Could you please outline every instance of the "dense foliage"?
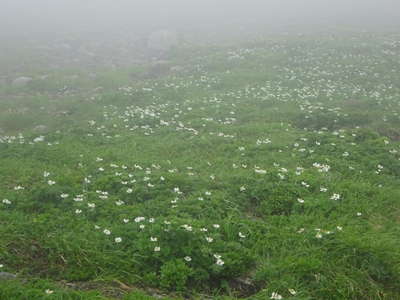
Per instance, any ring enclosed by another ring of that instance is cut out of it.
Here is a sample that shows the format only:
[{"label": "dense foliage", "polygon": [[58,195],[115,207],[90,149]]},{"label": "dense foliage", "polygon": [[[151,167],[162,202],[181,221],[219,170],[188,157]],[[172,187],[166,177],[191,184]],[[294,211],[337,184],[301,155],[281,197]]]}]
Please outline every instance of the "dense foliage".
[{"label": "dense foliage", "polygon": [[84,74],[68,83],[76,88],[70,93],[60,94],[65,73],[52,74],[53,81],[33,80],[28,86],[16,89],[2,86],[0,103],[0,271],[17,274],[17,280],[0,281],[0,299],[106,299],[119,296],[125,299],[154,299],[149,294],[169,294],[171,298],[188,297],[196,299],[400,299],[400,293],[400,152],[400,48],[399,35],[354,35],[347,36],[291,37],[252,42],[245,45],[175,50],[170,61],[182,68],[180,74],[168,73],[156,79],[130,79],[129,72],[144,72],[140,69],[104,72],[91,82]]}]

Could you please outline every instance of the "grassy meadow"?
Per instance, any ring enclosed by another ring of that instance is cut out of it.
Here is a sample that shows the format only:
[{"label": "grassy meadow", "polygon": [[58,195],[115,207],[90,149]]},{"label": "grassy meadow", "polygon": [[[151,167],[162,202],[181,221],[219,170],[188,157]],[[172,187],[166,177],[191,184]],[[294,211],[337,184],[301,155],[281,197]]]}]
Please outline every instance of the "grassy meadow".
[{"label": "grassy meadow", "polygon": [[187,46],[169,53],[168,66],[153,68],[148,64],[92,68],[76,65],[53,68],[46,64],[46,58],[33,56],[29,48],[7,52],[0,58],[1,68],[6,72],[21,75],[21,70],[12,67],[20,62],[33,80],[22,88],[3,82],[0,87],[0,271],[17,277],[0,281],[0,299],[143,299],[217,299],[222,300],[245,299],[400,299],[400,35],[353,33],[306,36],[275,36],[251,41],[217,45]]}]

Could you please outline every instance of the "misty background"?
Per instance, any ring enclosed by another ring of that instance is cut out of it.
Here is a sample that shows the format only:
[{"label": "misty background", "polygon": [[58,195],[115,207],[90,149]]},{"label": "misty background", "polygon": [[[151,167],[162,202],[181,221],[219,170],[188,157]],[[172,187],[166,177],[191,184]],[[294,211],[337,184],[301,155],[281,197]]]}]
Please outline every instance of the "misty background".
[{"label": "misty background", "polygon": [[370,29],[387,28],[396,29],[400,23],[400,2],[396,0],[232,0],[150,0],[144,1],[130,0],[0,0],[0,34],[4,37],[28,36],[46,34],[55,34],[59,35],[75,33],[90,34],[145,34],[152,31],[165,28],[183,32],[197,31],[207,33],[230,32],[234,33],[270,30],[287,30],[292,28],[308,30],[339,26],[353,26]]},{"label": "misty background", "polygon": [[383,31],[397,33],[400,27],[400,2],[395,0],[201,0],[56,0],[0,0],[0,84],[9,84],[20,76],[28,76],[40,70],[45,74],[47,69],[82,68],[86,70],[105,68],[113,69],[133,65],[140,65],[147,62],[168,60],[167,50],[163,52],[158,49],[168,50],[173,46],[179,45],[179,47],[215,44],[266,38],[275,34],[329,34],[338,32],[357,31],[369,33]]}]

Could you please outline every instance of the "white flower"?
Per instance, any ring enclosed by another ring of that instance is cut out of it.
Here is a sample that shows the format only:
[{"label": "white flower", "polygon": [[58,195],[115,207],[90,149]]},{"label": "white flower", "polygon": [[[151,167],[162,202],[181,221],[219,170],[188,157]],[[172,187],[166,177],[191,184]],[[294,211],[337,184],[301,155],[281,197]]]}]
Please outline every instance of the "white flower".
[{"label": "white flower", "polygon": [[265,174],[268,172],[265,170],[256,168],[254,171],[259,174]]},{"label": "white flower", "polygon": [[185,224],[181,226],[186,229],[188,231],[192,231],[193,230],[192,226]]},{"label": "white flower", "polygon": [[207,237],[205,238],[208,243],[209,243],[213,242],[213,238],[209,237]]},{"label": "white flower", "polygon": [[293,289],[290,289],[290,287],[288,290],[290,294],[295,295],[298,293]]},{"label": "white flower", "polygon": [[361,212],[357,212],[357,216],[362,216],[362,213]]},{"label": "white flower", "polygon": [[240,238],[244,238],[247,236],[243,234],[244,233],[239,232],[238,234]]},{"label": "white flower", "polygon": [[78,214],[82,213],[82,210],[78,209],[77,210],[76,208],[75,213]]},{"label": "white flower", "polygon": [[126,192],[129,194],[133,192],[133,189],[132,188],[128,188]]},{"label": "white flower", "polygon": [[43,175],[44,177],[48,177],[50,174],[50,172],[44,171]]},{"label": "white flower", "polygon": [[133,220],[137,223],[145,220],[145,217],[137,217]]},{"label": "white flower", "polygon": [[305,201],[303,199],[299,198],[297,198],[297,201],[300,203],[304,203]]},{"label": "white flower", "polygon": [[220,259],[217,259],[216,264],[220,266],[223,266],[224,265],[224,261]]},{"label": "white flower", "polygon": [[53,294],[54,291],[49,289],[46,289],[45,292],[47,294]]},{"label": "white flower", "polygon": [[332,200],[339,200],[340,199],[340,195],[335,193],[329,198]]},{"label": "white flower", "polygon": [[50,180],[48,180],[48,184],[51,185],[53,185],[57,182]]},{"label": "white flower", "polygon": [[0,268],[3,268],[5,266],[2,264],[0,264]]},{"label": "white flower", "polygon": [[303,181],[300,183],[304,186],[308,188],[309,186],[310,188],[310,185]]},{"label": "white flower", "polygon": [[89,208],[95,208],[96,204],[95,206],[95,203],[89,203],[87,204]]},{"label": "white flower", "polygon": [[317,168],[319,172],[328,172],[330,170],[330,166],[328,165],[316,163],[313,163],[313,166]]},{"label": "white flower", "polygon": [[241,193],[242,192],[246,190],[246,187],[245,186],[241,186],[240,189]]},{"label": "white flower", "polygon": [[116,243],[118,243],[122,242],[122,238],[120,237],[116,237],[115,240]]},{"label": "white flower", "polygon": [[321,237],[322,239],[322,234],[319,232],[318,231],[315,237],[320,239]]},{"label": "white flower", "polygon": [[179,188],[180,187],[175,187],[173,191],[178,194],[182,194],[182,193]]},{"label": "white flower", "polygon": [[187,256],[183,258],[185,259],[184,260],[188,262],[189,262],[193,259],[191,257]]},{"label": "white flower", "polygon": [[157,245],[154,249],[155,252],[159,252],[161,248],[158,246]]},{"label": "white flower", "polygon": [[156,237],[150,237],[150,241],[153,242],[157,242],[158,238]]},{"label": "white flower", "polygon": [[129,219],[125,219],[124,217],[123,221],[124,223],[128,223],[129,221]]},{"label": "white flower", "polygon": [[276,292],[273,292],[270,298],[270,299],[279,300],[284,298]]},{"label": "white flower", "polygon": [[7,205],[10,205],[11,203],[11,201],[7,199],[3,199],[2,202],[3,203]]},{"label": "white flower", "polygon": [[104,234],[109,235],[111,234],[111,231],[107,229],[104,229],[103,232]]},{"label": "white flower", "polygon": [[59,196],[64,199],[69,197],[69,194],[64,193]]},{"label": "white flower", "polygon": [[224,265],[224,261],[221,259],[221,255],[216,254],[212,255],[217,259],[216,264],[221,266]]},{"label": "white flower", "polygon": [[213,224],[213,227],[217,229],[221,227],[220,226],[219,224]]},{"label": "white flower", "polygon": [[320,187],[320,191],[323,192],[327,192],[328,189],[324,187]]},{"label": "white flower", "polygon": [[83,200],[83,196],[81,195],[77,195],[74,199],[74,201],[78,202],[82,202]]}]

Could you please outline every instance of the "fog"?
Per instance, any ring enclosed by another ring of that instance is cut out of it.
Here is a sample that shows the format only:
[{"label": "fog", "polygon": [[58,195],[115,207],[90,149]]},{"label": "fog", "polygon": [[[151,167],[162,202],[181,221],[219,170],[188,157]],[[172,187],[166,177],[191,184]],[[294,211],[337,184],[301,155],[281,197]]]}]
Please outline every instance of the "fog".
[{"label": "fog", "polygon": [[0,299],[223,299],[400,299],[400,201],[400,0],[0,0]]},{"label": "fog", "polygon": [[122,33],[143,33],[162,28],[166,28],[187,32],[193,30],[212,33],[221,32],[237,32],[238,29],[251,31],[258,30],[277,30],[291,28],[323,28],[339,26],[354,26],[375,29],[382,27],[396,28],[400,23],[400,2],[395,0],[240,0],[201,0],[149,0],[145,1],[131,0],[1,0],[0,19],[0,35],[5,36],[32,36],[42,34],[87,33],[107,34]]}]

